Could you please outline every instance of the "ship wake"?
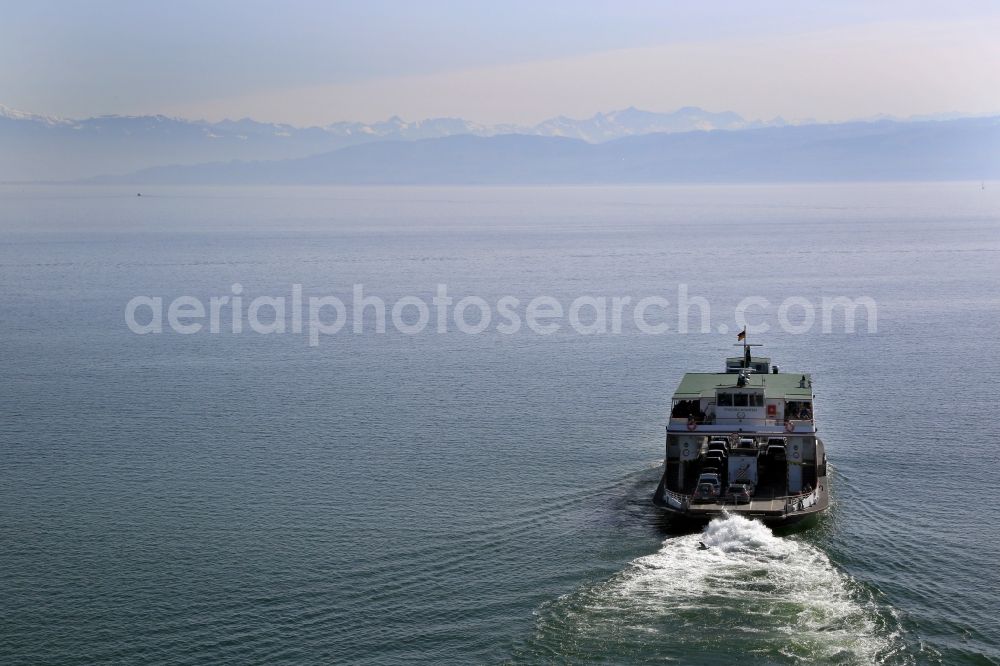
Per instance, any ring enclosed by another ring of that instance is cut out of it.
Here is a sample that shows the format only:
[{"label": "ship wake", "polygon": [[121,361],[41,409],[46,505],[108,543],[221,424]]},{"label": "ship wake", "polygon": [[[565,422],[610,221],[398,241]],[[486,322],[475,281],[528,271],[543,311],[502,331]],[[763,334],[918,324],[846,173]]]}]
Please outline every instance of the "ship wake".
[{"label": "ship wake", "polygon": [[699,653],[708,662],[752,655],[763,661],[793,663],[819,660],[840,663],[885,663],[900,655],[901,643],[894,618],[877,604],[871,592],[837,569],[822,550],[800,540],[777,537],[763,524],[737,516],[714,519],[702,533],[666,539],[658,552],[635,560],[611,578],[545,604],[538,611],[536,633],[528,652],[538,656],[585,657],[595,651],[616,653],[630,659],[675,659],[682,662]]}]

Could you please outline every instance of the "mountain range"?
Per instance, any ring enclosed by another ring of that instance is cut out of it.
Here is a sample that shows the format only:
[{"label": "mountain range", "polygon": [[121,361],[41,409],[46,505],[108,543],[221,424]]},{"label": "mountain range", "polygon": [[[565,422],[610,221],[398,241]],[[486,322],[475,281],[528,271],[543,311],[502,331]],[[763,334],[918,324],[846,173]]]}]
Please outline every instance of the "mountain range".
[{"label": "mountain range", "polygon": [[901,121],[886,118],[862,122],[820,124],[748,121],[732,112],[714,113],[692,106],[666,114],[631,108],[578,120],[559,116],[530,127],[507,125],[485,126],[454,118],[437,118],[408,123],[397,117],[373,124],[341,122],[322,127],[301,128],[246,119],[211,123],[156,116],[107,116],[76,121],[17,112],[0,106],[0,180],[180,184],[492,184],[818,181],[841,180],[947,180],[1000,178],[1000,118],[960,118],[944,120]]},{"label": "mountain range", "polygon": [[532,126],[478,124],[459,118],[433,118],[409,123],[396,116],[377,123],[339,122],[320,127],[297,127],[246,119],[211,122],[156,116],[104,116],[75,120],[19,112],[0,105],[0,181],[69,180],[104,174],[120,174],[160,165],[187,165],[226,160],[268,160],[297,158],[326,152],[353,145],[388,140],[414,140],[463,135],[487,137],[506,134],[569,137],[594,143],[649,133],[723,129],[731,130],[782,124],[781,118],[766,122],[748,121],[732,111],[715,113],[691,106],[664,114],[630,108],[578,120],[560,116]]},{"label": "mountain range", "polygon": [[725,130],[644,134],[594,144],[575,138],[510,134],[483,137],[468,134],[410,141],[391,140],[356,145],[304,158],[263,161],[231,161],[189,166],[154,167],[125,176],[102,178],[96,182],[147,184],[400,184],[524,184],[645,183],[936,180],[975,180],[1000,178],[1000,117],[918,122],[887,121],[771,127],[733,131]]}]

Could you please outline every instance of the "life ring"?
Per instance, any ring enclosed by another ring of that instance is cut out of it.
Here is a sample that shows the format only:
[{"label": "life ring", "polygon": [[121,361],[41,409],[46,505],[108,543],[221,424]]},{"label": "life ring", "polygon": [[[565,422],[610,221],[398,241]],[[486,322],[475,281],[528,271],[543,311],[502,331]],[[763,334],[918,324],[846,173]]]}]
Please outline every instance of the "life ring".
[{"label": "life ring", "polygon": [[687,423],[687,430],[692,431],[696,430],[697,426],[697,422],[693,419],[689,419]]},{"label": "life ring", "polygon": [[786,419],[784,424],[786,432],[793,432],[795,429],[795,424],[790,420]]}]

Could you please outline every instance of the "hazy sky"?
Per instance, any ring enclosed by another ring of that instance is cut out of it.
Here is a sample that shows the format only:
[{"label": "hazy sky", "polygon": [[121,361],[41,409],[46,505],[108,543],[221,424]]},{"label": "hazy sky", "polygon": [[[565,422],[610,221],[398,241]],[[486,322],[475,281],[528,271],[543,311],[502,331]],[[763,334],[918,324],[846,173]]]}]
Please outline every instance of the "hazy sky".
[{"label": "hazy sky", "polygon": [[7,2],[3,3],[0,24],[0,104],[18,109],[68,117],[155,113],[212,119],[246,117],[304,125],[346,120],[372,121],[397,114],[409,119],[456,115],[484,123],[531,123],[556,115],[579,117],[632,105],[651,110],[669,110],[686,105],[734,111],[751,118],[787,117],[839,120],[885,113],[904,116],[945,112],[987,113],[1000,111],[1000,2],[767,2],[502,2],[220,2],[176,0],[157,2]]}]

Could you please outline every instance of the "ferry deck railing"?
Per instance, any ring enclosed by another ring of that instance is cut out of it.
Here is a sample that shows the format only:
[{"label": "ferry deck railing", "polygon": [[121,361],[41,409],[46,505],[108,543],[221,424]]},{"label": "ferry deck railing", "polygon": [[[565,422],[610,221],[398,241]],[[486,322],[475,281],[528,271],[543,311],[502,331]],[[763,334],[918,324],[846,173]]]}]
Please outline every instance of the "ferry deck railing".
[{"label": "ferry deck railing", "polygon": [[747,417],[742,419],[736,418],[711,418],[699,419],[687,417],[670,417],[670,425],[678,427],[682,426],[690,431],[697,430],[704,426],[723,426],[730,428],[768,427],[781,428],[789,432],[800,431],[808,432],[814,429],[814,419],[753,418]]},{"label": "ferry deck railing", "polygon": [[785,508],[785,513],[789,513],[797,511],[802,511],[811,507],[818,503],[819,499],[818,488],[808,492],[790,496],[786,499]]},{"label": "ferry deck railing", "polygon": [[669,505],[681,510],[687,510],[691,503],[691,496],[676,492],[663,488],[663,500]]},{"label": "ferry deck railing", "polygon": [[[663,500],[677,509],[686,511],[694,504],[710,504],[719,505],[724,508],[730,505],[734,507],[746,506],[746,502],[741,503],[734,499],[721,495],[716,497],[699,499],[694,496],[673,491],[663,488]],[[818,488],[810,491],[785,497],[784,513],[790,513],[807,509],[818,503],[819,499]],[[751,502],[755,499],[765,499],[766,495],[756,495],[751,497]],[[776,498],[772,492],[771,499]]]}]

